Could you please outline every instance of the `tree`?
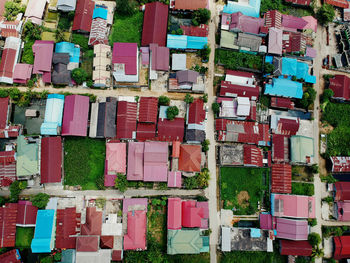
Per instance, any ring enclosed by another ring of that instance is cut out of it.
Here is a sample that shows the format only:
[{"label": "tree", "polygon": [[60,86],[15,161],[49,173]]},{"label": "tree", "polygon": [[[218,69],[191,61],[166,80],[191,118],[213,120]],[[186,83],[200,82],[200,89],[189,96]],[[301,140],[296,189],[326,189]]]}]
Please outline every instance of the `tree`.
[{"label": "tree", "polygon": [[19,198],[19,195],[23,189],[20,189],[24,187],[22,185],[21,187],[20,181],[16,181],[18,180],[15,181],[11,184],[9,188],[10,192],[10,201],[13,202],[17,202]]},{"label": "tree", "polygon": [[200,49],[198,50],[198,54],[202,59],[203,61],[207,61],[209,60],[209,56],[211,52],[211,49],[206,43],[203,48],[204,49]]},{"label": "tree", "polygon": [[87,79],[88,75],[86,71],[84,69],[80,68],[75,68],[71,73],[71,75],[74,81],[79,85],[80,85]]},{"label": "tree", "polygon": [[26,22],[23,28],[23,34],[24,38],[26,41],[27,42],[31,40],[33,41],[41,39],[42,27],[38,25],[33,23],[29,20],[30,21]]},{"label": "tree", "polygon": [[168,106],[170,104],[170,100],[167,96],[163,96],[163,95],[158,98],[158,103],[159,105]]},{"label": "tree", "polygon": [[51,196],[45,193],[40,193],[31,198],[31,201],[34,206],[38,207],[38,209],[45,209],[46,206],[49,201],[50,197]]},{"label": "tree", "polygon": [[194,97],[187,93],[185,96],[184,101],[188,104],[192,103],[194,101]]},{"label": "tree", "polygon": [[333,90],[332,90],[328,88],[329,89],[325,89],[322,96],[322,102],[324,103],[329,101],[332,96],[333,98],[334,94]]},{"label": "tree", "polygon": [[321,242],[321,238],[319,234],[314,232],[310,233],[308,236],[308,240],[310,244],[314,247],[317,247]]},{"label": "tree", "polygon": [[311,227],[313,227],[317,225],[317,219],[315,218],[311,218],[313,219],[309,218],[308,220],[308,224],[309,223]]},{"label": "tree", "polygon": [[191,21],[194,26],[198,26],[200,24],[207,24],[210,19],[211,15],[211,14],[210,10],[203,8],[205,9],[201,8],[193,12],[192,19]]},{"label": "tree", "polygon": [[196,177],[197,176],[193,176],[191,177],[186,177],[184,180],[184,184],[186,189],[191,190],[195,188],[198,188],[198,183]]},{"label": "tree", "polygon": [[264,69],[265,73],[273,73],[274,69],[274,66],[273,65],[269,63],[265,63],[264,65]]},{"label": "tree", "polygon": [[62,256],[61,252],[56,252],[54,255],[54,261],[61,261],[62,257]]},{"label": "tree", "polygon": [[126,191],[128,185],[128,181],[127,180],[126,175],[124,175],[119,173],[118,172],[117,177],[115,180],[115,189],[116,187],[119,191],[124,192]]},{"label": "tree", "polygon": [[324,255],[324,250],[318,246],[316,248],[315,246],[312,250],[312,255],[310,256],[317,258],[322,258]]},{"label": "tree", "polygon": [[177,106],[171,106],[169,108],[168,106],[166,113],[167,115],[167,119],[172,120],[179,114],[179,110]]},{"label": "tree", "polygon": [[204,95],[200,97],[201,101],[202,99],[204,103],[207,103],[208,101],[208,94],[206,93],[204,94],[202,94]]},{"label": "tree", "polygon": [[176,30],[176,35],[183,35],[183,29],[179,28]]},{"label": "tree", "polygon": [[214,114],[218,114],[220,111],[220,104],[216,102],[215,102],[213,103],[212,104],[212,109],[214,113]]},{"label": "tree", "polygon": [[116,0],[116,13],[121,16],[131,16],[135,13],[136,9],[136,2],[131,0]]},{"label": "tree", "polygon": [[24,13],[25,11],[25,6],[22,6],[21,4],[14,1],[7,1],[5,4],[5,11],[4,15],[5,17],[8,21],[12,21],[16,19],[17,15],[20,13]]},{"label": "tree", "polygon": [[208,187],[209,183],[210,175],[209,170],[207,168],[203,168],[199,175],[197,175],[197,181],[198,187],[203,189]]},{"label": "tree", "polygon": [[0,207],[4,205],[6,201],[6,200],[2,195],[0,198]]},{"label": "tree", "polygon": [[210,141],[207,139],[205,139],[202,143],[202,150],[203,152],[207,152],[209,149]]},{"label": "tree", "polygon": [[316,92],[312,87],[309,87],[304,93],[302,99],[300,100],[300,104],[303,108],[308,109],[308,107],[312,104],[316,98],[317,93]]},{"label": "tree", "polygon": [[332,6],[328,4],[324,4],[317,10],[316,15],[318,21],[321,25],[325,26],[329,23],[333,21],[335,17],[335,12],[333,6]]}]

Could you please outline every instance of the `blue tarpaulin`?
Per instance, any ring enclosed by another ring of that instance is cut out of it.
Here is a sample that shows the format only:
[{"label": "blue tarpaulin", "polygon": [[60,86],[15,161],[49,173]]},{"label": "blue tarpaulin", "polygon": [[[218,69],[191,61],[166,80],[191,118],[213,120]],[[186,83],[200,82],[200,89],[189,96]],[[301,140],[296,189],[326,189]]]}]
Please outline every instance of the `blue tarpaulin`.
[{"label": "blue tarpaulin", "polygon": [[223,13],[227,13],[231,14],[233,13],[240,12],[244,14],[245,15],[253,17],[260,17],[260,10],[261,0],[249,0],[249,4],[241,4],[237,2],[229,1],[227,5],[224,6]]},{"label": "blue tarpaulin", "polygon": [[77,63],[79,63],[80,55],[80,48],[75,46],[75,44],[67,42],[58,42],[60,43],[56,43],[55,52],[58,53],[68,53],[70,58],[70,62]]},{"label": "blue tarpaulin", "polygon": [[93,13],[93,19],[97,18],[101,18],[105,20],[107,20],[108,11],[107,8],[104,7],[99,5],[96,5],[94,10]]}]

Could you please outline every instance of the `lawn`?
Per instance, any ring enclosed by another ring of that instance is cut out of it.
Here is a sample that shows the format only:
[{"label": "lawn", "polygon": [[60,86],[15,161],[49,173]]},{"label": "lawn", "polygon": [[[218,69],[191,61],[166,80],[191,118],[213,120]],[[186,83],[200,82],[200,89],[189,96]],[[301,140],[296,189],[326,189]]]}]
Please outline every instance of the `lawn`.
[{"label": "lawn", "polygon": [[312,183],[302,183],[292,182],[292,194],[298,195],[302,195],[313,196],[314,194],[314,184]]},{"label": "lawn", "polygon": [[115,15],[114,19],[114,23],[112,27],[111,32],[109,39],[110,45],[113,45],[114,42],[122,42],[137,43],[140,47],[142,30],[143,20],[143,13],[141,12],[136,12],[134,15],[130,16],[121,16]]},{"label": "lawn", "polygon": [[241,68],[248,68],[258,70],[262,70],[263,62],[263,57],[259,55],[255,55],[244,53],[239,52],[231,50],[217,49],[215,51],[215,63],[217,64],[219,63],[225,66],[225,68],[231,69],[234,70]]},{"label": "lawn", "polygon": [[147,221],[148,227],[147,225],[148,231],[146,232],[150,233],[155,240],[162,248],[166,248],[167,236],[166,238],[167,232],[167,220],[166,197],[161,200],[159,199],[155,199],[159,202],[160,202],[166,205],[158,204],[160,205],[154,205],[158,202],[153,201],[151,205],[150,204],[149,209],[147,213]]},{"label": "lawn", "polygon": [[16,230],[16,247],[21,248],[29,248],[31,244],[31,242],[34,236],[34,232],[35,228],[33,227],[17,227]]},{"label": "lawn", "polygon": [[239,215],[246,214],[246,215],[253,214],[257,211],[258,202],[264,200],[264,192],[268,191],[269,181],[269,170],[264,168],[249,168],[221,167],[220,183],[221,199],[224,209],[233,209],[235,214]]},{"label": "lawn", "polygon": [[278,250],[274,249],[274,252],[272,253],[257,251],[252,252],[250,251],[233,251],[229,253],[223,253],[221,258],[220,263],[285,263],[289,260],[287,260],[287,256],[284,256],[280,255]]},{"label": "lawn", "polygon": [[105,140],[91,139],[87,137],[82,138],[78,137],[66,137],[64,140],[64,184],[72,186],[80,185],[83,190],[89,190],[104,189],[104,173],[105,151]]}]

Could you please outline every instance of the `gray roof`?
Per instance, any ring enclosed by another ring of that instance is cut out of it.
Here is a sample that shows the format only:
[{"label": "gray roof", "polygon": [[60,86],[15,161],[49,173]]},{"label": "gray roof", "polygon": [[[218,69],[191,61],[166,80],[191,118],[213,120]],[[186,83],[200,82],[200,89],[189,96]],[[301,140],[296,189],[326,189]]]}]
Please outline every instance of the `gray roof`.
[{"label": "gray roof", "polygon": [[282,75],[282,57],[274,57],[273,60],[274,69],[273,74],[276,76]]},{"label": "gray roof", "polygon": [[70,11],[74,11],[76,7],[76,0],[58,0],[57,5],[57,9],[63,11],[69,12]]},{"label": "gray roof", "polygon": [[259,48],[262,42],[262,38],[257,36],[243,33],[239,33],[238,36],[237,45],[241,47],[251,48],[249,49],[252,51],[259,51]]},{"label": "gray roof", "polygon": [[199,75],[199,73],[195,71],[191,70],[186,70],[182,71],[178,71],[176,74],[176,78],[179,84],[183,84],[188,83],[195,84],[197,83],[197,79]]},{"label": "gray roof", "polygon": [[187,129],[186,132],[186,141],[190,141],[203,142],[205,139],[205,131],[201,130],[193,129]]},{"label": "gray roof", "polygon": [[67,53],[54,53],[53,58],[53,63],[52,82],[53,84],[62,85],[69,85],[71,82],[71,72],[67,70],[67,66],[69,63],[69,54]]},{"label": "gray roof", "polygon": [[220,146],[219,154],[220,162],[221,165],[243,165],[244,158],[243,154],[244,156],[243,144],[231,144],[229,145],[224,145]]},{"label": "gray roof", "polygon": [[172,70],[186,70],[186,54],[172,54]]},{"label": "gray roof", "polygon": [[65,65],[69,64],[69,53],[55,53],[54,52],[53,57],[52,63],[55,64],[61,63],[62,64],[67,64]]},{"label": "gray roof", "polygon": [[105,102],[94,103],[91,109],[90,128],[90,137],[97,138],[104,138],[115,137],[116,133],[116,116],[117,102],[116,98],[107,97]]}]

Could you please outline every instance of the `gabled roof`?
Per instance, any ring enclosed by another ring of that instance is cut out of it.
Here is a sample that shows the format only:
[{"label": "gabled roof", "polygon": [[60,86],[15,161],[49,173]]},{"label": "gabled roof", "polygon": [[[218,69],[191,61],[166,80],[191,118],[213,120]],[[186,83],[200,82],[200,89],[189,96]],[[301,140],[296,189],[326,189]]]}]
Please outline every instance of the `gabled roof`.
[{"label": "gabled roof", "polygon": [[29,0],[24,16],[30,18],[32,22],[37,24],[41,25],[42,21],[43,14],[45,10],[45,8],[47,1],[45,0]]},{"label": "gabled roof", "polygon": [[297,135],[295,135],[290,137],[291,159],[292,162],[299,163],[311,163],[313,162],[314,152],[314,139],[309,137]]},{"label": "gabled roof", "polygon": [[282,14],[277,10],[268,10],[265,14],[264,16],[265,20],[265,25],[270,28],[272,27],[280,29],[282,26]]},{"label": "gabled roof", "polygon": [[260,10],[261,0],[249,0],[248,3],[244,0],[239,0],[238,2],[230,1],[227,2],[227,5],[224,6],[223,12],[226,13],[230,13],[241,12],[245,15],[255,17],[259,17],[260,13]]},{"label": "gabled roof", "polygon": [[113,249],[114,237],[115,236],[101,236],[100,239],[100,248],[105,249]]},{"label": "gabled roof", "polygon": [[38,74],[51,73],[52,62],[54,45],[54,41],[48,41],[36,40],[33,46],[32,46],[34,57],[35,55],[34,63],[33,74]]},{"label": "gabled roof", "polygon": [[146,211],[141,211],[136,210],[132,211],[127,212],[127,233],[124,237],[124,250],[145,250],[146,248],[146,236],[147,220]]},{"label": "gabled roof", "polygon": [[13,249],[9,251],[0,255],[0,262],[5,263],[21,263],[21,257],[18,249]]},{"label": "gabled roof", "polygon": [[108,32],[109,34],[107,20],[99,17],[97,17],[92,20],[89,38],[88,44],[91,45],[103,44],[108,45]]},{"label": "gabled roof", "polygon": [[86,32],[90,32],[92,20],[93,12],[95,4],[92,0],[77,0],[77,4],[75,12],[75,16],[73,22],[72,30],[76,30]]},{"label": "gabled roof", "polygon": [[43,124],[41,126],[40,130],[42,135],[58,135],[58,127],[61,127],[62,123],[63,112],[64,104],[64,95],[58,94],[49,94],[47,98],[45,112],[45,116]]},{"label": "gabled roof", "polygon": [[178,254],[199,254],[203,246],[203,240],[200,235],[200,230],[198,229],[186,229],[174,230],[168,229],[168,233],[167,238],[168,239],[167,246],[167,253],[171,255]]},{"label": "gabled roof", "polygon": [[315,32],[317,32],[317,19],[312,16],[303,16],[305,17],[301,17],[308,23],[303,29],[305,30],[306,29],[310,29]]},{"label": "gabled roof", "polygon": [[9,97],[4,97],[6,98],[0,98],[0,129],[5,129],[7,125],[9,106]]},{"label": "gabled roof", "polygon": [[300,124],[300,122],[299,118],[292,119],[286,118],[279,118],[277,126],[276,133],[280,133],[281,134],[290,136],[294,135],[298,132]]},{"label": "gabled roof", "polygon": [[78,223],[80,223],[80,214],[76,213],[76,209],[74,206],[73,208],[59,209],[57,209],[56,224],[56,236],[55,247],[59,249],[75,249],[76,247],[76,237],[73,236],[77,234]]},{"label": "gabled roof", "polygon": [[11,84],[13,83],[13,77],[15,66],[17,61],[20,48],[21,40],[20,38],[12,37],[7,37],[5,41],[5,45],[3,51],[1,59],[0,68],[0,82]]},{"label": "gabled roof", "polygon": [[86,210],[86,217],[85,224],[82,224],[81,227],[81,235],[101,235],[102,225],[102,212],[96,210],[96,207],[87,207]]},{"label": "gabled roof", "polygon": [[50,183],[57,183],[61,182],[62,157],[62,146],[61,137],[44,137],[41,141],[41,184]]},{"label": "gabled roof", "polygon": [[184,34],[185,35],[190,36],[207,37],[209,32],[209,26],[205,24],[200,24],[199,26],[195,26],[191,25],[190,26],[186,25],[180,25],[180,28],[183,30]]},{"label": "gabled roof", "polygon": [[182,183],[181,176],[181,172],[179,171],[168,171],[168,187],[174,187],[181,188]]},{"label": "gabled roof", "polygon": [[117,107],[117,133],[116,137],[119,139],[129,139],[133,138],[133,133],[136,132],[137,107],[137,104],[133,102],[121,101],[119,101]]},{"label": "gabled roof", "polygon": [[176,78],[179,85],[186,84],[195,84],[197,83],[197,79],[199,75],[199,73],[195,71],[191,70],[185,70],[183,71],[177,71],[176,74]]},{"label": "gabled roof", "polygon": [[287,79],[274,78],[272,82],[272,84],[266,84],[265,87],[265,94],[268,94],[274,96],[284,97],[291,98],[296,98],[301,99],[303,95],[302,83],[301,83]]},{"label": "gabled roof", "polygon": [[137,43],[114,43],[113,48],[112,64],[124,64],[125,70],[125,74],[128,75],[137,75],[137,59],[138,50]]},{"label": "gabled roof", "polygon": [[282,218],[276,218],[276,229],[277,233],[276,237],[279,238],[294,240],[307,240],[308,238],[309,231],[308,222],[307,220],[298,220]]},{"label": "gabled roof", "polygon": [[137,127],[136,139],[139,141],[154,140],[156,137],[156,124],[154,123],[139,123],[138,122]]},{"label": "gabled roof", "polygon": [[350,200],[350,182],[335,182],[334,184],[336,193],[335,194],[335,201],[341,201]]},{"label": "gabled roof", "polygon": [[339,260],[339,259],[348,258],[350,257],[350,236],[335,236],[337,237],[333,237],[335,247],[334,252],[334,259]]},{"label": "gabled roof", "polygon": [[99,236],[78,236],[76,239],[76,251],[79,252],[97,252],[99,248]]},{"label": "gabled roof", "polygon": [[159,45],[164,47],[166,44],[167,22],[168,20],[168,5],[164,4],[160,2],[154,2],[145,4],[145,9],[143,25],[141,46],[147,46],[152,43],[155,43]]},{"label": "gabled roof", "polygon": [[289,160],[289,141],[287,136],[282,135],[278,134],[274,134],[272,137],[272,156],[273,162],[277,163],[284,162],[288,162]]},{"label": "gabled roof", "polygon": [[302,30],[308,23],[303,19],[299,17],[296,17],[291,15],[287,15],[283,14],[282,17],[282,26],[286,28],[289,28]]},{"label": "gabled roof", "polygon": [[342,201],[340,202],[336,202],[337,212],[337,220],[340,221],[350,221],[350,201]]},{"label": "gabled roof", "polygon": [[160,119],[158,121],[158,139],[162,141],[178,141],[182,142],[183,141],[184,133],[184,128],[185,122],[183,118],[175,118],[174,120],[162,119],[164,120]]},{"label": "gabled roof", "polygon": [[[169,70],[169,48],[165,47],[158,46],[158,44],[150,44],[150,49],[152,58],[151,59],[152,70],[167,71]],[[157,3],[159,2],[155,2],[153,3]]]},{"label": "gabled roof", "polygon": [[76,0],[58,0],[57,5],[57,9],[63,11],[67,12],[72,11],[74,11],[76,7]]},{"label": "gabled roof", "polygon": [[311,256],[312,252],[312,248],[311,244],[307,241],[301,241],[283,240],[284,239],[280,240],[280,247],[281,247],[280,251],[281,255],[285,255],[304,256]]},{"label": "gabled roof", "polygon": [[138,121],[141,122],[157,123],[158,107],[158,99],[155,97],[141,97],[139,105],[139,114]]},{"label": "gabled roof", "polygon": [[172,229],[174,230],[181,229],[182,225],[182,202],[180,198],[168,198],[167,220],[167,229]]},{"label": "gabled roof", "polygon": [[204,213],[203,208],[200,208],[196,206],[196,201],[192,200],[187,200],[189,201],[183,201],[182,204],[182,226],[185,227],[192,228],[201,227],[201,220],[204,216]]},{"label": "gabled roof", "polygon": [[55,222],[54,224],[55,216],[55,210],[49,209],[51,210],[38,210],[37,214],[35,231],[34,235],[34,239],[32,240],[31,247],[33,253],[50,253],[53,248],[54,248],[54,241],[53,243],[54,235],[54,228]]},{"label": "gabled roof", "polygon": [[294,109],[294,103],[291,99],[287,98],[271,97],[271,101],[270,99],[271,105],[269,106],[279,108]]},{"label": "gabled roof", "polygon": [[39,147],[37,143],[27,143],[27,139],[23,136],[19,136],[17,139],[16,166],[16,172],[17,176],[29,176],[37,174],[39,174],[39,160],[38,162],[39,156]]},{"label": "gabled roof", "polygon": [[17,204],[15,203],[7,203],[4,207],[0,207],[0,246],[1,248],[8,247],[15,247],[16,233],[17,210]]},{"label": "gabled roof", "polygon": [[254,145],[250,145],[246,144],[243,146],[244,154],[244,165],[248,166],[252,166],[263,167],[263,153],[262,149]]},{"label": "gabled roof", "polygon": [[18,207],[16,225],[19,226],[35,226],[36,222],[36,218],[38,209],[35,205],[34,207],[30,201],[19,200],[21,201],[18,201]]},{"label": "gabled roof", "polygon": [[180,147],[179,168],[180,171],[191,172],[200,172],[201,168],[201,146],[199,145],[181,145]]},{"label": "gabled roof", "polygon": [[108,97],[107,96],[106,101],[93,103],[91,107],[89,137],[96,138],[111,138],[115,137],[116,133],[116,122],[117,106],[117,102],[116,98]]},{"label": "gabled roof", "polygon": [[232,13],[231,16],[231,22],[229,26],[229,29],[235,31],[254,34],[259,34],[260,30],[261,27],[264,26],[264,19],[262,18],[258,18],[245,15],[244,15],[240,12],[236,12],[238,13]]},{"label": "gabled roof", "polygon": [[312,0],[286,0],[286,2],[292,3],[297,5],[308,6],[310,5],[311,1]]},{"label": "gabled roof", "polygon": [[145,142],[144,147],[144,181],[159,182],[167,182],[168,164],[168,151],[169,151],[167,142]]},{"label": "gabled roof", "polygon": [[27,83],[28,80],[31,79],[32,69],[33,71],[33,65],[21,63],[17,63],[15,66],[13,74],[13,81],[16,83],[23,83],[23,84]]},{"label": "gabled roof", "polygon": [[105,176],[105,186],[114,186],[114,182],[117,173],[126,173],[126,143],[108,142],[106,144],[106,158],[105,167],[106,171]]},{"label": "gabled roof", "polygon": [[206,8],[208,4],[207,1],[208,0],[193,0],[189,1],[185,0],[175,0],[175,9],[188,10],[196,10],[200,8]]},{"label": "gabled roof", "polygon": [[335,173],[344,172],[350,172],[350,157],[348,156],[342,157],[344,156],[332,156],[334,157],[330,157],[332,164],[332,172],[337,172]]},{"label": "gabled roof", "polygon": [[203,100],[199,99],[195,99],[189,106],[188,117],[188,124],[202,124],[204,121],[206,116],[206,112],[204,108],[204,104]]},{"label": "gabled roof", "polygon": [[277,28],[271,27],[269,30],[268,48],[268,52],[271,54],[283,55],[282,54],[282,30]]},{"label": "gabled roof", "polygon": [[315,218],[315,196],[290,195],[280,194],[271,194],[271,212],[272,216],[284,217],[301,218]]},{"label": "gabled roof", "polygon": [[350,91],[349,93],[350,87],[350,78],[345,75],[335,75],[334,77],[329,79],[329,87],[334,93],[333,97],[336,98],[346,100],[350,100]]},{"label": "gabled roof", "polygon": [[349,7],[349,4],[347,0],[326,0],[325,2],[328,4],[338,7],[343,8],[345,9]]},{"label": "gabled roof", "polygon": [[128,147],[128,162],[127,179],[130,180],[142,181],[144,177],[144,169],[143,165],[144,153],[144,143],[142,142],[129,142]]}]

